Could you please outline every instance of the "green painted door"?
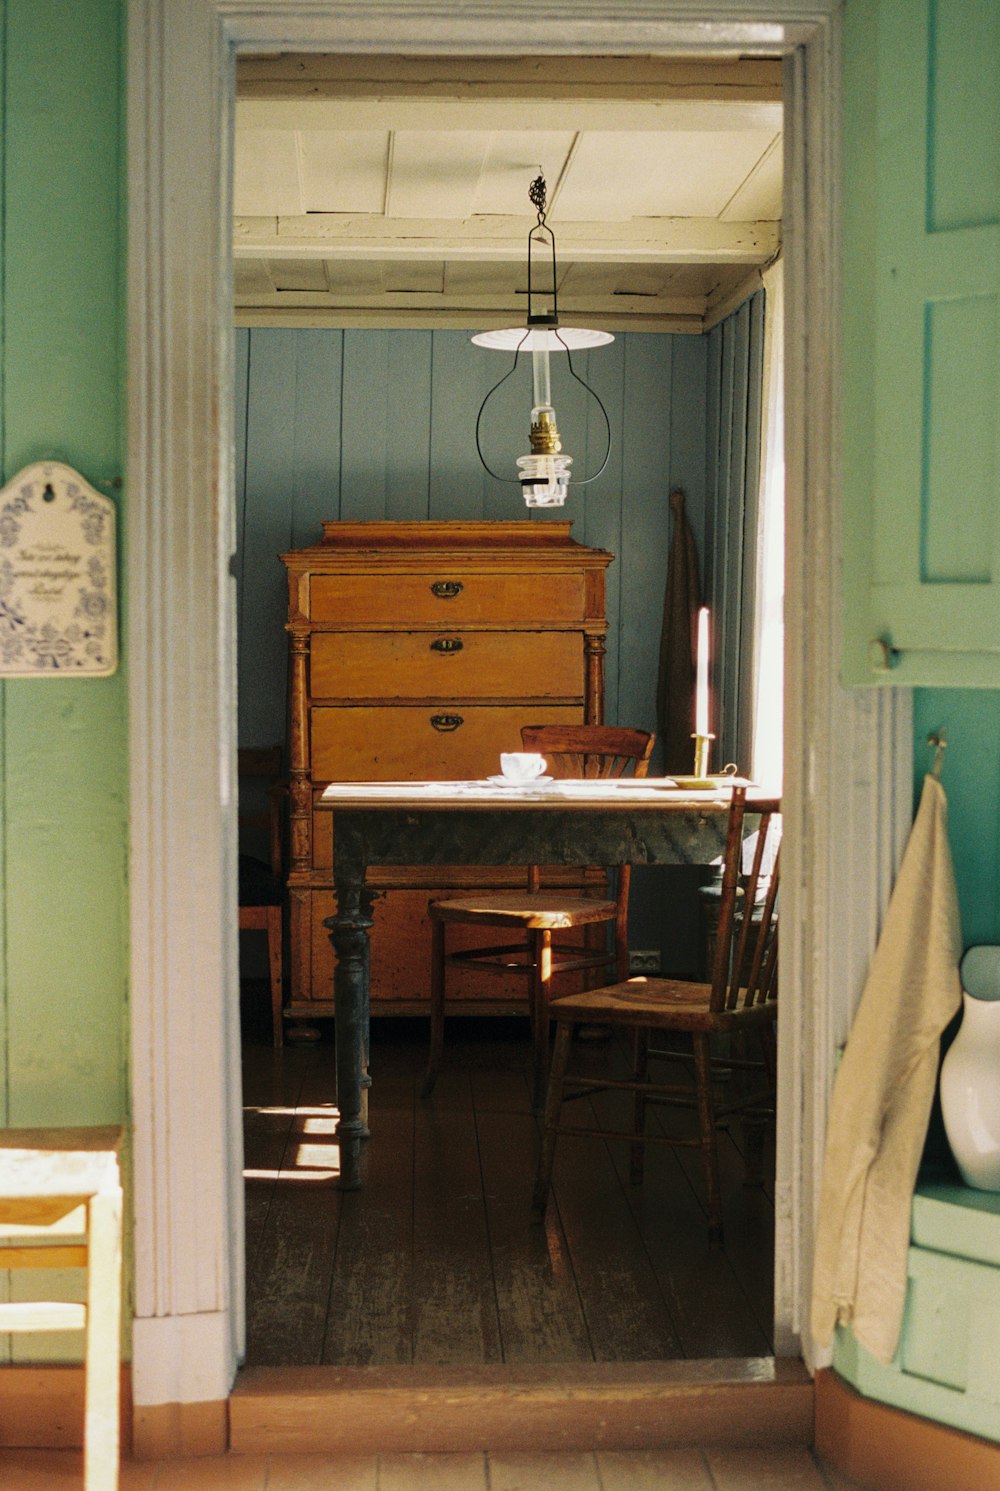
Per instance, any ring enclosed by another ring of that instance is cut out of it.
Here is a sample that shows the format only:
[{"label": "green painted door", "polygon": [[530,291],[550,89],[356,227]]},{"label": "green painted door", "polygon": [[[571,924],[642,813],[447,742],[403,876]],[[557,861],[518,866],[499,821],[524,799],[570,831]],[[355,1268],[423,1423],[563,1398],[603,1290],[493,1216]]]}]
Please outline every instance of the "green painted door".
[{"label": "green painted door", "polygon": [[995,0],[847,0],[845,16],[845,385],[845,677],[847,681],[1000,686],[1000,4]]}]

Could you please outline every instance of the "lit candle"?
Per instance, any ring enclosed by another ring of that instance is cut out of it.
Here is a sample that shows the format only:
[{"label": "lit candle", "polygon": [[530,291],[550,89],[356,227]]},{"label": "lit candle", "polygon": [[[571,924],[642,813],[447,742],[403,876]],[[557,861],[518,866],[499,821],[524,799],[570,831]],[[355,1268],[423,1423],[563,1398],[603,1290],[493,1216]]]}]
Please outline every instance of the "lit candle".
[{"label": "lit candle", "polygon": [[697,661],[696,678],[696,711],[695,732],[697,736],[709,736],[708,676],[709,656],[709,612],[707,607],[702,607],[698,614]]}]

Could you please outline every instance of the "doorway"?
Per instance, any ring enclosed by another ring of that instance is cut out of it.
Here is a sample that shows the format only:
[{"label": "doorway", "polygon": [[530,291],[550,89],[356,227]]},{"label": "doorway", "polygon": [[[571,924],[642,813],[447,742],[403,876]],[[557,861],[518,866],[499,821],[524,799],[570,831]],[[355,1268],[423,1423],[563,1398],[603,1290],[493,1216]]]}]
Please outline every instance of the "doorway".
[{"label": "doorway", "polygon": [[[348,1198],[330,1190],[338,1178],[335,1117],[330,1106],[330,970],[318,918],[332,913],[332,901],[311,911],[316,931],[293,949],[287,1047],[271,1054],[267,981],[244,981],[244,1111],[247,1179],[247,1361],[251,1365],[606,1361],[769,1355],[772,1324],[773,1186],[743,1189],[738,1134],[727,1132],[723,1154],[730,1220],[724,1249],[707,1249],[704,1190],[688,1152],[653,1151],[641,1191],[622,1183],[620,1147],[584,1146],[592,1162],[561,1169],[548,1233],[532,1225],[527,1204],[537,1140],[525,1075],[528,1069],[524,1023],[471,1014],[449,1021],[445,1082],[432,1104],[418,1100],[427,1015],[413,1017],[424,997],[430,960],[426,905],[436,881],[377,905],[373,948],[373,1127],[378,1139],[366,1147],[366,1189]],[[381,507],[359,510],[359,485],[381,494],[378,400],[370,399],[371,449],[359,459],[359,434],[342,419],[326,368],[342,367],[340,408],[356,404],[348,386],[379,354],[388,368],[460,367],[475,378],[477,355],[464,332],[251,328],[238,336],[237,429],[247,429],[245,468],[236,473],[246,634],[240,637],[241,748],[284,736],[286,586],[275,550],[311,545],[344,501],[353,517],[384,517]],[[627,398],[641,409],[671,408],[659,427],[635,431],[627,464],[620,455],[596,503],[597,513],[573,491],[563,516],[615,552],[606,719],[655,726],[656,665],[666,563],[668,461],[650,479],[647,447],[664,443],[685,402],[703,420],[707,349],[751,321],[740,313],[708,337],[643,335],[618,326],[613,368],[628,369]],[[638,869],[632,874],[632,947],[667,944],[663,971],[677,977],[702,977],[703,911],[695,873]],[[475,506],[474,448],[459,469],[436,470],[431,495],[421,461],[396,496],[407,518],[440,516],[428,496],[448,500],[451,516],[495,516]],[[428,398],[413,378],[410,408],[431,408],[439,427],[459,423],[447,379]],[[672,480],[702,499],[697,466],[678,437]],[[625,1077],[624,1046],[590,1046],[589,1067]],[[519,991],[508,980],[481,980],[481,997],[501,1007]],[[342,431],[339,470],[329,459],[327,425]],[[436,440],[414,419],[409,429],[413,448]],[[406,426],[408,410],[393,404],[387,425]],[[300,442],[278,435],[279,447],[259,433],[303,432]],[[294,1045],[309,1034],[323,1041],[317,1050]],[[468,981],[454,981],[452,998],[468,997]],[[677,1131],[691,1138],[693,1109]],[[688,388],[676,378],[678,368],[692,371]]]},{"label": "doorway", "polygon": [[[238,1130],[233,705],[234,650],[228,566],[232,543],[227,264],[229,128],[233,49],[387,50],[387,19],[375,3],[333,13],[275,0],[249,15],[226,0],[197,0],[168,12],[140,0],[130,11],[131,370],[130,465],[133,496],[129,565],[131,628],[133,885],[133,1087],[136,1128],[136,1305],[134,1389],[137,1405],[225,1399],[242,1349],[241,1203]],[[906,812],[906,702],[892,693],[848,694],[837,686],[838,655],[835,263],[837,237],[836,4],[790,19],[785,4],[711,6],[678,22],[604,2],[552,20],[512,5],[444,18],[413,3],[393,7],[391,47],[399,53],[565,51],[605,54],[777,48],[786,55],[790,200],[788,206],[788,549],[785,922],[778,1170],[777,1352],[810,1351],[803,1330],[813,1212],[832,1061],[868,956]],[[882,824],[876,853],[852,823]]]}]

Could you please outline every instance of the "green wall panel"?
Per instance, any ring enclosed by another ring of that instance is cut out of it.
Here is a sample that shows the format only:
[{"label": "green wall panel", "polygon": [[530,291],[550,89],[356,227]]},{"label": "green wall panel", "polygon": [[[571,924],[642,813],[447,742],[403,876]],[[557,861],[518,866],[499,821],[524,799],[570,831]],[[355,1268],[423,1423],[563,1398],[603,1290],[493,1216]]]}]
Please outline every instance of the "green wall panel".
[{"label": "green wall panel", "polygon": [[[845,508],[844,675],[846,682],[1000,687],[1000,359],[1000,136],[995,126],[1000,100],[1000,8],[991,0],[852,0],[845,8],[844,55],[843,491]],[[889,643],[887,668],[877,643]]]},{"label": "green wall panel", "polygon": [[[1000,295],[957,298],[927,305],[925,316],[925,428],[921,499],[923,526],[921,548],[921,580],[925,582],[964,582],[987,585],[996,578],[998,509],[997,494],[1000,475],[997,411],[1000,407]],[[996,591],[988,599],[996,606]]]},{"label": "green wall panel", "polygon": [[[2,467],[7,480],[27,463],[45,457],[67,461],[99,489],[121,499],[123,356],[121,165],[121,6],[118,0],[8,0],[3,9],[5,47],[3,59],[2,398]],[[126,681],[121,670],[109,680],[16,680],[0,684],[3,911],[3,1120],[15,1125],[114,1122],[126,1113],[127,837]]]},{"label": "green wall panel", "polygon": [[927,221],[930,231],[993,225],[1000,221],[1000,138],[994,113],[982,104],[993,92],[1000,69],[1000,9],[993,0],[961,0],[961,4],[933,2],[930,7],[930,37],[928,51],[928,118],[929,136]]}]

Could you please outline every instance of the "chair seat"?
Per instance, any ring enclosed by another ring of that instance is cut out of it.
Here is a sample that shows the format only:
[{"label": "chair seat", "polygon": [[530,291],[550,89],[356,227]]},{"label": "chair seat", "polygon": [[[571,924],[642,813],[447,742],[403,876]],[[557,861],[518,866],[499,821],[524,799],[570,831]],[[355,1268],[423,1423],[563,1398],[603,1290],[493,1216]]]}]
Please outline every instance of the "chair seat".
[{"label": "chair seat", "polygon": [[514,927],[539,930],[557,930],[613,920],[617,909],[614,901],[556,894],[517,892],[491,892],[482,896],[466,895],[459,899],[433,901],[429,908],[431,917],[440,921]]},{"label": "chair seat", "polygon": [[615,1023],[646,1026],[665,1021],[674,1029],[718,1031],[749,1022],[770,1022],[776,1018],[777,1008],[775,1002],[712,1012],[710,1005],[711,985],[677,980],[641,977],[590,990],[553,998],[550,1003],[550,1015],[555,1020],[596,1022],[613,1017]]},{"label": "chair seat", "polygon": [[283,891],[281,879],[278,875],[274,874],[266,863],[250,855],[240,854],[238,864],[238,900],[240,906],[272,906],[281,904]]}]

